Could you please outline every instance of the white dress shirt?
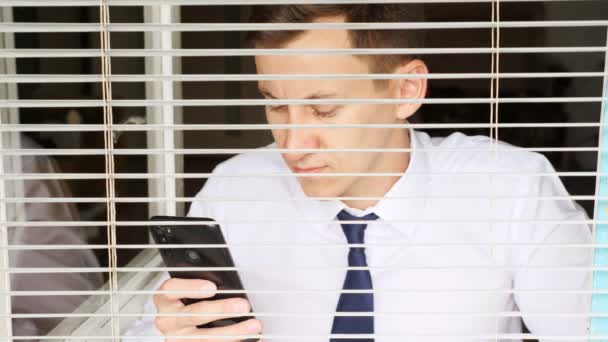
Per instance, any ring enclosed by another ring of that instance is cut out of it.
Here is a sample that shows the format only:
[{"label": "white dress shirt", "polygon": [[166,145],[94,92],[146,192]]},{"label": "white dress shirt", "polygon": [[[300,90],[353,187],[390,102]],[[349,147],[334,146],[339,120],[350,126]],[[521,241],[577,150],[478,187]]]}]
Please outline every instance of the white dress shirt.
[{"label": "white dress shirt", "polygon": [[[190,208],[189,216],[208,216],[220,221],[245,287],[254,311],[279,315],[258,317],[263,323],[265,335],[285,336],[271,341],[295,341],[294,336],[310,336],[305,341],[327,341],[346,271],[348,250],[345,237],[335,217],[343,208],[358,217],[373,212],[381,218],[368,224],[365,234],[366,253],[374,287],[376,341],[495,341],[497,334],[519,334],[522,328],[521,315],[530,330],[538,336],[582,336],[586,335],[587,317],[574,315],[589,312],[590,295],[572,292],[591,288],[591,248],[557,248],[551,244],[590,244],[590,228],[580,221],[588,219],[583,210],[573,202],[546,157],[504,143],[494,144],[486,137],[471,137],[456,133],[446,138],[431,138],[425,133],[410,130],[412,153],[407,171],[375,205],[365,211],[346,207],[340,200],[316,200],[305,195],[296,177],[258,176],[262,174],[290,172],[279,153],[265,152],[240,154],[218,165]],[[127,335],[159,335],[153,324],[153,318],[146,318],[133,325]],[[225,173],[251,173],[243,177],[218,177]],[[154,305],[148,301],[145,312],[154,313]],[[559,196],[566,199],[545,199]]]}]

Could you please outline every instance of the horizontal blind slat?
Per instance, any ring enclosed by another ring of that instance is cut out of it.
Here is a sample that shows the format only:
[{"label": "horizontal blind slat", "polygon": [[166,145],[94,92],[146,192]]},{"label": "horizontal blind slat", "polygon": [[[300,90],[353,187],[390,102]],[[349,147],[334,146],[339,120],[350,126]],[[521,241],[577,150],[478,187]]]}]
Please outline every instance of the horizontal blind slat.
[{"label": "horizontal blind slat", "polygon": [[[518,334],[513,334],[497,333],[499,334],[473,335],[462,335],[444,334],[422,335],[413,334],[399,335],[381,334],[367,335],[363,334],[357,335],[342,335],[338,334],[332,335],[281,335],[271,334],[249,335],[197,335],[193,336],[173,335],[166,335],[165,337],[171,339],[177,339],[185,341],[192,340],[198,341],[202,338],[212,338],[219,341],[229,341],[241,339],[257,339],[270,340],[309,341],[312,339],[323,339],[328,340],[332,338],[341,339],[350,339],[355,340],[367,338],[392,339],[414,338],[418,341],[424,342],[428,340],[435,341],[439,338],[444,338],[447,340],[458,338],[473,341],[507,341],[531,339],[532,340],[571,341],[604,341],[608,340],[608,335],[603,334],[583,335],[556,335],[526,334],[522,333]],[[114,336],[108,335],[97,335],[91,336],[81,335],[75,336],[61,335],[47,336],[15,336],[9,339],[0,339],[0,341],[44,340],[54,340],[58,339],[71,340],[103,340],[111,341]],[[123,335],[119,337],[125,341],[153,339],[159,337],[156,335],[140,335],[136,336],[128,335]]]},{"label": "horizontal blind slat", "polygon": [[[603,27],[608,26],[608,20],[574,20],[548,21],[503,21],[499,23],[489,21],[467,22],[424,22],[390,23],[377,22],[361,23],[300,23],[296,24],[282,23],[263,24],[247,23],[206,23],[150,24],[131,23],[125,24],[110,24],[106,27],[109,32],[148,32],[163,31],[186,32],[214,32],[237,31],[253,31],[270,30],[274,31],[293,30],[370,30],[429,29],[452,29],[509,28],[537,28],[560,27]],[[0,23],[0,32],[27,33],[70,32],[98,32],[102,31],[98,24],[92,23],[23,23],[18,22],[14,23]]]},{"label": "horizontal blind slat", "polygon": [[[106,0],[110,6],[144,6],[165,5],[182,6],[193,5],[197,6],[236,5],[276,5],[299,4],[368,4],[373,3],[378,4],[401,3],[411,4],[413,3],[422,4],[427,3],[431,4],[452,3],[490,3],[497,0],[207,0],[203,1],[197,0]],[[57,7],[76,6],[99,6],[99,0],[1,0],[0,6],[34,7],[43,6]],[[593,0],[499,0],[504,3],[541,2],[574,2],[595,1]]]},{"label": "horizontal blind slat", "polygon": [[[283,203],[287,201],[309,201],[310,199],[326,201],[335,200],[350,201],[411,200],[441,199],[451,200],[458,199],[485,199],[508,200],[531,201],[578,201],[601,200],[608,200],[608,196],[583,195],[561,196],[503,196],[499,195],[441,196],[426,196],[422,199],[418,196],[371,197],[364,196],[358,197],[327,197],[309,196],[305,198],[297,197],[293,198],[259,199],[242,199],[227,197],[175,197],[171,199],[180,202],[216,202],[251,203]],[[107,197],[58,197],[14,197],[0,198],[0,200],[9,203],[107,203]],[[163,197],[114,197],[113,201],[117,203],[141,203],[162,202],[168,200]]]},{"label": "horizontal blind slat", "polygon": [[[583,266],[579,267],[569,266],[513,266],[491,265],[472,265],[462,266],[458,265],[442,266],[432,266],[426,265],[415,267],[410,266],[392,267],[379,267],[369,266],[363,267],[325,266],[319,267],[311,266],[307,267],[301,266],[295,267],[291,266],[279,267],[272,264],[272,270],[277,272],[282,271],[293,271],[297,270],[304,271],[355,271],[353,270],[361,271],[365,270],[374,271],[417,270],[429,270],[438,271],[442,270],[451,271],[476,270],[510,271],[533,270],[549,270],[553,272],[594,271],[608,271],[608,266]],[[147,273],[181,271],[214,271],[218,272],[223,271],[232,271],[241,272],[249,270],[259,272],[262,266],[257,268],[237,267],[112,267],[87,267],[79,268],[75,267],[51,268],[39,268],[35,267],[25,268],[0,268],[0,271],[10,274],[58,274],[81,273],[104,273],[108,272],[129,273]]]},{"label": "horizontal blind slat", "polygon": [[[360,247],[396,247],[403,246],[403,243],[376,243],[354,244],[319,244],[315,245],[293,244],[285,244],[257,243],[255,244],[214,244],[210,245],[200,244],[184,244],[176,245],[164,244],[160,245],[150,244],[146,245],[136,244],[116,244],[117,249],[139,249],[143,250],[148,249],[156,250],[165,249],[211,248],[215,249],[220,248],[228,248],[236,250],[241,248],[252,249],[266,249],[270,248],[279,249],[342,249],[349,247],[355,248]],[[426,248],[447,247],[486,247],[494,245],[502,247],[519,248],[528,248],[532,247],[542,249],[580,249],[605,248],[608,244],[558,244],[526,243],[511,243],[487,241],[489,242],[469,243],[422,243],[414,245],[409,245],[408,248],[418,248],[422,249]],[[107,249],[107,244],[91,244],[89,245],[20,245],[0,246],[0,249],[5,250],[17,251],[22,250],[72,250],[95,249]]]},{"label": "horizontal blind slat", "polygon": [[[558,341],[604,341],[608,340],[608,335],[599,334],[587,335],[546,335],[527,333],[498,333],[494,334],[467,335],[463,334],[434,334],[430,335],[410,334],[405,335],[401,334],[375,334],[371,335],[363,334],[352,335],[344,334],[322,335],[283,335],[271,334],[249,335],[215,335],[201,334],[189,336],[179,335],[165,335],[164,337],[168,339],[193,340],[199,340],[202,338],[212,338],[219,341],[226,340],[244,339],[248,338],[255,339],[272,340],[276,339],[283,340],[299,340],[308,341],[312,339],[323,339],[328,340],[332,338],[367,339],[392,339],[408,337],[414,338],[418,341],[424,342],[426,338],[436,341],[439,337],[447,340],[460,339],[487,341],[507,341],[531,339]],[[117,336],[99,334],[92,336],[81,335],[77,336],[65,335],[31,336],[15,336],[9,339],[0,339],[0,341],[7,341],[30,340],[34,339],[47,340],[63,339],[68,340],[81,340],[85,338],[88,340],[111,340]],[[129,341],[133,340],[138,341],[149,339],[158,339],[158,335],[127,335],[120,336],[121,340]]]},{"label": "horizontal blind slat", "polygon": [[103,107],[106,102],[115,107],[145,107],[170,105],[177,106],[225,107],[246,106],[310,105],[372,104],[411,104],[415,103],[426,104],[469,104],[514,103],[575,103],[600,102],[605,101],[608,97],[584,97],[542,97],[492,98],[434,98],[412,99],[288,99],[273,100],[267,99],[215,99],[181,100],[113,100],[105,102],[101,100],[74,100],[70,99],[60,100],[0,100],[0,108],[52,108],[75,107]]},{"label": "horizontal blind slat", "polygon": [[[416,289],[394,290],[293,290],[283,290],[279,289],[273,290],[218,290],[214,293],[237,294],[241,293],[262,294],[326,294],[349,293],[375,293],[398,294],[421,294],[425,293],[442,294],[512,294],[520,293],[537,294],[543,293],[552,294],[608,294],[608,290],[566,290],[544,289],[518,289],[499,288],[495,289],[456,289],[452,290],[442,289]],[[94,291],[18,291],[0,292],[0,296],[5,295],[18,296],[35,296],[39,295],[50,296],[66,296],[89,295],[98,296],[109,295],[111,291],[103,290],[96,290]],[[112,293],[119,295],[142,295],[165,294],[191,294],[192,291],[147,290],[119,290]]]},{"label": "horizontal blind slat", "polygon": [[[181,155],[235,155],[245,153],[313,153],[321,151],[324,153],[350,153],[371,152],[394,153],[403,153],[412,152],[413,148],[400,148],[388,149],[384,148],[358,149],[282,149],[278,148],[274,149],[264,148],[221,148],[199,149],[192,148],[190,149],[118,149],[112,150],[112,155],[159,155],[170,153]],[[0,155],[11,156],[34,156],[38,155],[55,156],[89,156],[104,155],[108,152],[102,149],[94,149],[8,149],[0,150]],[[502,148],[497,148],[497,152],[513,154],[517,153],[540,152],[595,152],[599,151],[599,147],[520,147],[516,149]],[[433,152],[437,153],[454,152],[460,152],[463,150],[456,148],[446,148],[441,150],[416,148],[416,152]],[[465,150],[468,152],[494,152],[494,148],[473,148]],[[311,176],[318,177],[323,177],[334,176],[334,174],[328,173],[316,173]]]},{"label": "horizontal blind slat", "polygon": [[[350,125],[340,124],[322,124],[318,125],[310,124],[185,124],[166,125],[160,124],[141,124],[136,125],[124,124],[117,124],[112,126],[112,130],[122,132],[165,130],[200,131],[198,130],[218,131],[241,130],[299,129],[320,128],[329,128],[333,129],[342,128],[355,128],[364,127],[368,129],[407,128],[420,129],[489,128],[493,127],[506,128],[569,128],[600,127],[602,123],[592,122],[544,122],[540,123],[501,123],[497,124],[481,123],[439,123],[435,124],[429,123],[388,124],[354,124]],[[5,124],[0,127],[0,132],[87,132],[104,131],[103,125],[87,124],[71,124],[67,125],[49,124]]]},{"label": "horizontal blind slat", "polygon": [[[544,224],[551,225],[569,225],[592,224],[608,224],[608,220],[595,220],[591,219],[581,220],[544,220],[522,219],[479,219],[475,220],[457,219],[426,220],[414,219],[405,220],[395,219],[383,221],[387,223],[415,223],[419,225],[428,224],[434,225],[440,223],[454,225],[460,224],[464,225],[486,223],[486,224],[521,223],[540,225]],[[46,227],[59,226],[82,227],[106,226],[110,223],[125,227],[142,226],[148,226],[152,225],[151,221],[137,221],[135,220],[129,221],[114,220],[110,222],[105,221],[16,221],[0,222],[3,226],[26,227]],[[216,220],[216,224],[232,224],[275,223],[292,224],[295,220],[267,219],[245,220],[230,219],[232,220]],[[307,219],[305,220],[297,220],[297,222],[309,224],[333,224],[338,221],[332,220]],[[164,224],[179,225],[201,225],[200,221],[193,224],[181,221],[163,221]],[[370,223],[367,221],[356,221],[354,220],[349,223]]]},{"label": "horizontal blind slat", "polygon": [[[381,4],[397,3],[408,4],[416,3],[420,4],[427,3],[491,3],[497,0],[207,0],[203,1],[197,0],[107,0],[107,4],[111,6],[143,6],[166,5],[174,5],[178,6],[193,5],[203,6],[206,5],[276,5],[299,4],[368,4],[372,3]],[[58,6],[62,7],[69,6],[99,6],[99,0],[1,0],[0,6],[17,6],[21,7],[42,6]],[[596,1],[594,0],[499,0],[503,3],[542,2],[575,2]]]},{"label": "horizontal blind slat", "polygon": [[[114,75],[107,77],[110,82],[141,82],[164,81],[184,82],[205,81],[211,82],[230,81],[290,80],[316,80],[333,79],[339,80],[390,79],[489,79],[495,77],[499,77],[503,79],[512,79],[528,78],[532,79],[543,78],[604,78],[604,72],[539,72],[535,73],[440,73],[418,74],[290,74],[276,75],[244,74],[212,74],[152,75]],[[3,75],[0,83],[54,83],[101,82],[102,78],[100,75],[34,74]]]},{"label": "horizontal blind slat", "polygon": [[[608,313],[574,313],[560,312],[552,313],[536,312],[523,314],[514,312],[448,312],[437,311],[425,312],[380,312],[376,311],[372,313],[343,311],[339,312],[315,313],[270,312],[256,311],[254,315],[264,317],[299,318],[322,318],[338,316],[379,317],[403,317],[416,316],[425,317],[429,316],[445,318],[465,318],[477,317],[494,318],[517,317],[560,317],[564,318],[568,317],[572,318],[577,317],[604,317],[608,318]],[[118,313],[112,317],[215,317],[242,316],[242,314],[210,313],[162,313],[156,314],[144,313],[142,314]],[[37,313],[33,314],[19,313],[21,314],[0,315],[0,317],[10,317],[14,319],[25,318],[69,317],[105,317],[109,318],[113,315],[102,313]]]},{"label": "horizontal blind slat", "polygon": [[[161,50],[155,49],[114,49],[106,51],[109,57],[151,57],[155,56],[194,57],[226,57],[271,55],[278,56],[311,55],[381,55],[410,54],[504,54],[527,53],[579,53],[604,52],[608,51],[606,46],[567,46],[563,47],[499,47],[495,48],[487,47],[445,48],[361,48],[339,49],[251,49],[244,48],[240,49],[172,49]],[[45,58],[58,57],[72,57],[76,58],[91,57],[102,57],[102,52],[98,49],[22,49],[6,49],[0,50],[0,58],[39,58],[42,54]]]},{"label": "horizontal blind slat", "polygon": [[[148,173],[116,173],[112,176],[116,179],[145,179],[171,177],[172,178],[197,178],[195,179],[206,178],[261,177],[292,177],[295,175],[289,171],[282,173],[179,173],[170,174]],[[29,174],[0,174],[0,179],[15,180],[54,179],[104,179],[107,177],[105,173],[33,173]],[[497,172],[493,173],[494,176],[507,177],[519,177],[523,176],[534,177],[585,177],[608,176],[608,173],[591,171],[559,171],[555,172]],[[318,174],[300,174],[299,177],[318,177],[339,176],[374,177],[378,176],[387,177],[396,177],[401,176],[405,173],[335,173],[330,175]],[[459,173],[439,172],[427,173],[429,174],[409,173],[412,177],[430,175],[435,177],[439,176],[454,177],[486,176],[488,172],[463,172]]]}]

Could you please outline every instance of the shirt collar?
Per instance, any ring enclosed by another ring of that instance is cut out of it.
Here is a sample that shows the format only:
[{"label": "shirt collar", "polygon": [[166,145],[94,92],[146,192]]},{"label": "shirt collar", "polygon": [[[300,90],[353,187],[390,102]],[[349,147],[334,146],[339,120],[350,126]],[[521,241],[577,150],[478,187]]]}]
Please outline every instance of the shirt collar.
[{"label": "shirt collar", "polygon": [[[320,220],[325,223],[320,226],[327,227],[327,222],[334,220],[339,212],[344,209],[356,216],[363,216],[373,212],[382,220],[389,222],[389,226],[393,227],[396,231],[384,230],[374,231],[374,235],[404,234],[409,236],[413,228],[413,222],[408,222],[422,213],[426,203],[426,192],[428,188],[429,160],[425,150],[416,151],[428,142],[429,138],[426,133],[418,132],[410,128],[409,131],[411,151],[409,164],[404,174],[375,205],[365,210],[347,207],[342,201],[336,199],[332,200],[317,200],[306,195],[296,177],[286,177],[290,194],[298,199],[296,207],[309,219]],[[288,166],[284,164],[285,169],[289,170]]]},{"label": "shirt collar", "polygon": [[[374,212],[382,219],[390,222],[389,225],[395,228],[398,233],[404,234],[409,236],[414,228],[415,224],[412,220],[419,219],[424,214],[429,186],[429,175],[430,167],[427,152],[424,148],[426,144],[430,139],[426,133],[418,132],[409,128],[411,147],[410,161],[405,173],[400,178],[374,207],[368,209]],[[386,235],[394,233],[386,230],[376,232],[377,235]]]}]

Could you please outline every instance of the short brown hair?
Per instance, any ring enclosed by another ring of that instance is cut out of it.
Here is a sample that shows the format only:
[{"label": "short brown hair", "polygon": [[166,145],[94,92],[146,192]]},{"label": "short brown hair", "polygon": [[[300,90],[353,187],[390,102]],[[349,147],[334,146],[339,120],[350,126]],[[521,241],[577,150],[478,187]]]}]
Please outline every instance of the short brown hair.
[{"label": "short brown hair", "polygon": [[[377,4],[355,5],[330,4],[328,5],[274,5],[254,6],[249,22],[256,23],[309,23],[323,17],[344,17],[347,23],[396,22],[401,23],[425,20],[420,6],[405,4]],[[400,30],[349,30],[351,45],[355,48],[413,48],[422,47],[424,38],[422,30],[418,29]],[[277,47],[285,44],[294,39],[305,31],[272,31],[249,31],[246,40],[251,46],[270,47]],[[370,64],[370,68],[374,73],[391,72],[405,62],[418,57],[413,55],[361,55],[362,58],[367,59]]]}]

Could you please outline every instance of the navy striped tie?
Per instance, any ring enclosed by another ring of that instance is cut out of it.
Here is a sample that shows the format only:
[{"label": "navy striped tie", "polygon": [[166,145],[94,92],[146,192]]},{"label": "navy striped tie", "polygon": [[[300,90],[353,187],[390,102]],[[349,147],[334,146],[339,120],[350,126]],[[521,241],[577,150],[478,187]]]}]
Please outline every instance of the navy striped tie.
[{"label": "navy striped tie", "polygon": [[[332,334],[374,334],[374,316],[335,316],[332,328]],[[368,312],[373,313],[374,309],[374,304],[373,293],[341,293],[336,311],[339,312]],[[344,290],[369,290],[373,289],[371,275],[369,270],[348,270],[346,276],[343,287]],[[364,244],[364,234],[367,224],[362,223],[356,224],[342,223],[342,228],[349,244]],[[348,257],[348,267],[368,267],[364,247],[350,247]],[[363,217],[357,217],[350,214],[343,209],[336,217],[341,221],[364,220],[374,220],[379,219],[377,215],[371,213]],[[373,342],[373,339],[361,339],[333,338],[329,341],[336,342]]]}]

